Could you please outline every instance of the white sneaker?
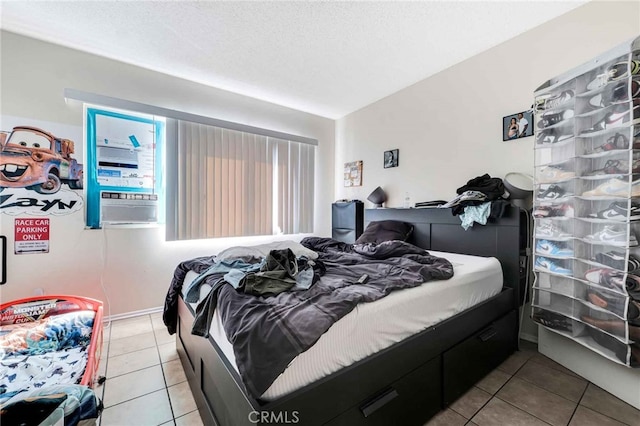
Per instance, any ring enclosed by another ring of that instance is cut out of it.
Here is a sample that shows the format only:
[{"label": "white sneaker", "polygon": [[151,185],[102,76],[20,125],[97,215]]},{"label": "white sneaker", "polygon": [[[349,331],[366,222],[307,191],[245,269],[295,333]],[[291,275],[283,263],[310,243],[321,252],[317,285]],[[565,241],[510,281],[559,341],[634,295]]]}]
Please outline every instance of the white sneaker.
[{"label": "white sneaker", "polygon": [[[582,195],[588,197],[593,196],[626,197],[629,195],[629,183],[627,180],[614,178],[608,180],[592,190],[584,192]],[[640,181],[636,181],[631,183],[631,197],[636,197],[640,196]]]},{"label": "white sneaker", "polygon": [[610,225],[603,228],[605,229],[585,237],[586,240],[597,243],[599,242],[621,246],[638,246],[638,241],[633,233],[627,234],[627,230],[625,226]]},{"label": "white sneaker", "polygon": [[564,231],[556,225],[554,223],[545,221],[536,226],[536,238],[552,238],[556,239],[561,238],[569,238],[573,235]]}]

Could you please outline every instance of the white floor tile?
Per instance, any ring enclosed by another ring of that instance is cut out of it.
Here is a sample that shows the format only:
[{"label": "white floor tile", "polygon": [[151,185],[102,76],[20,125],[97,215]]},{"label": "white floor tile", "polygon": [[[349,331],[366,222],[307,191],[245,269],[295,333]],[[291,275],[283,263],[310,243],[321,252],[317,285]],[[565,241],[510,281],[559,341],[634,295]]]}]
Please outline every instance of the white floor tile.
[{"label": "white floor tile", "polygon": [[161,367],[158,365],[113,378],[108,378],[105,384],[104,404],[106,408],[134,398],[165,388],[165,384]]},{"label": "white floor tile", "polygon": [[124,338],[112,340],[110,344],[109,352],[109,356],[113,357],[127,353],[134,352],[139,350],[156,346],[154,332],[146,333]]},{"label": "white floor tile", "polygon": [[153,331],[151,320],[148,314],[143,316],[114,321],[111,324],[111,341],[122,338],[150,332]]},{"label": "white floor tile", "polygon": [[163,389],[158,391],[139,397],[105,409],[102,414],[101,422],[101,426],[122,426],[126,425],[147,426],[156,426],[164,423],[168,421],[172,423],[172,414],[166,389]]},{"label": "white floor tile", "polygon": [[176,426],[203,426],[203,423],[199,414],[200,413],[196,410],[175,419]]},{"label": "white floor tile", "polygon": [[170,335],[167,330],[166,327],[165,328],[159,329],[154,329],[155,336],[157,344],[160,345],[169,343],[177,341],[176,340],[176,334]]},{"label": "white floor tile", "polygon": [[195,401],[190,390],[188,382],[184,382],[168,388],[170,398],[173,410],[174,417],[176,418],[188,413],[197,409]]},{"label": "white floor tile", "polygon": [[179,357],[176,347],[175,340],[174,342],[165,344],[159,345],[158,346],[161,362],[166,362],[178,359]]},{"label": "white floor tile", "polygon": [[107,377],[111,378],[156,365],[160,364],[158,350],[155,346],[145,349],[109,358],[107,373]]},{"label": "white floor tile", "polygon": [[183,382],[187,380],[185,373],[180,360],[174,360],[162,364],[162,367],[167,386],[171,386]]}]

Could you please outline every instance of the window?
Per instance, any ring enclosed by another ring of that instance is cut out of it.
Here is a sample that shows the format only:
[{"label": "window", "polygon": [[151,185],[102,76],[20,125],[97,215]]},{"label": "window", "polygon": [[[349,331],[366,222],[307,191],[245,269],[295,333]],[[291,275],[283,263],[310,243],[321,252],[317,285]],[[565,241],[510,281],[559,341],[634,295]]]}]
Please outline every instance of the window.
[{"label": "window", "polygon": [[167,147],[167,240],[263,235],[304,233],[313,231],[314,167],[315,145],[243,131],[180,120],[172,120],[167,125],[168,134],[174,133],[175,146]]}]

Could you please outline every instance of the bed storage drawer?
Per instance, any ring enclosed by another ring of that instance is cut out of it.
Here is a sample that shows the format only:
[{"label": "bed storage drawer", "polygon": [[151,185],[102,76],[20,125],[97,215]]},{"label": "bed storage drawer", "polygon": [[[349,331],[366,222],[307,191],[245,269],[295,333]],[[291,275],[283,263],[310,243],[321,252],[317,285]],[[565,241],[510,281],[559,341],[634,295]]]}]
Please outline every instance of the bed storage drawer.
[{"label": "bed storage drawer", "polygon": [[515,337],[517,332],[517,310],[512,310],[508,314],[486,326],[443,354],[444,401],[445,407],[453,402],[479,380],[504,361],[513,351],[516,345]]},{"label": "bed storage drawer", "polygon": [[426,420],[441,409],[441,358],[438,356],[414,370],[400,379],[361,402],[331,421],[326,425],[335,426],[376,425],[382,426],[394,425],[423,425]]}]

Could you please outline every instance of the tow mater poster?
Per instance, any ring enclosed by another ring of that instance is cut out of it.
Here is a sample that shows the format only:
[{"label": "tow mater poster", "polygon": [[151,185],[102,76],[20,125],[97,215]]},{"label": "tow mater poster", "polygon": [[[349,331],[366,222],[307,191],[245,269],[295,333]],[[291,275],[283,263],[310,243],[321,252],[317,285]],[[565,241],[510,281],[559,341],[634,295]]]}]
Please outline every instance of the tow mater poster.
[{"label": "tow mater poster", "polygon": [[[82,209],[83,167],[76,157],[76,145],[73,139],[81,139],[81,129],[44,123],[32,123],[27,118],[20,121],[11,117],[3,117],[2,126],[11,125],[11,127],[0,131],[0,213],[14,216],[25,214],[43,216],[69,214]],[[58,127],[57,131],[51,128]]]}]

